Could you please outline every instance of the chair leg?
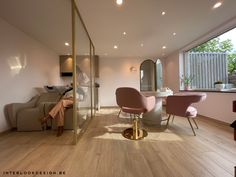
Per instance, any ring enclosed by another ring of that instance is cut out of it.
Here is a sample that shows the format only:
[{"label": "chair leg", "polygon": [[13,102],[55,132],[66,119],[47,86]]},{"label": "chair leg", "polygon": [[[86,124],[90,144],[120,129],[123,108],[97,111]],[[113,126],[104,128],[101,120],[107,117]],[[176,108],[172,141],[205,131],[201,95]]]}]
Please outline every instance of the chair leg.
[{"label": "chair leg", "polygon": [[118,114],[117,118],[119,118],[121,112],[121,108]]},{"label": "chair leg", "polygon": [[168,129],[169,120],[171,116],[171,115],[170,113],[167,119],[166,129],[167,127]]},{"label": "chair leg", "polygon": [[199,129],[197,124],[194,118],[192,119],[197,128],[198,129]]},{"label": "chair leg", "polygon": [[194,136],[196,136],[196,134],[190,121],[189,117],[187,117],[189,123],[193,132]]},{"label": "chair leg", "polygon": [[174,114],[172,118],[172,123],[173,123],[175,116]]}]

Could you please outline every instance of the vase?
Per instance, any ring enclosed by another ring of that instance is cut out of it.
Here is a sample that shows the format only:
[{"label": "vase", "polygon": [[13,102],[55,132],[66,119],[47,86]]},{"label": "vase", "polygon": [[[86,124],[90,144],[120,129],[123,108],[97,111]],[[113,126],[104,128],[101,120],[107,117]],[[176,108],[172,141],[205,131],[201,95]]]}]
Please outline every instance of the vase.
[{"label": "vase", "polygon": [[217,90],[221,90],[225,88],[225,84],[215,84],[216,91]]},{"label": "vase", "polygon": [[188,85],[184,85],[184,90],[189,90],[190,88],[190,86]]}]

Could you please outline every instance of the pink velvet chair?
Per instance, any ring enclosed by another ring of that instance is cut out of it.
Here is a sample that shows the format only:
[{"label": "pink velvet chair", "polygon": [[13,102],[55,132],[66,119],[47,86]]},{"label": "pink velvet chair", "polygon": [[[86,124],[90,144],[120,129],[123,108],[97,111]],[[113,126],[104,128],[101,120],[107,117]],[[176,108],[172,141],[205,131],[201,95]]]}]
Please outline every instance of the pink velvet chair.
[{"label": "pink velvet chair", "polygon": [[198,129],[198,126],[195,120],[195,119],[197,115],[197,109],[191,106],[192,103],[196,103],[202,101],[206,99],[206,94],[204,93],[186,92],[181,92],[179,93],[174,94],[176,95],[168,96],[167,98],[166,113],[169,114],[167,121],[167,129],[171,115],[175,116],[186,117],[190,125],[194,135],[195,137],[196,135],[190,120],[191,118]]},{"label": "pink velvet chair", "polygon": [[130,115],[132,119],[133,117],[133,127],[125,130],[123,133],[123,136],[129,139],[135,139],[133,140],[142,139],[145,135],[146,134],[147,135],[144,130],[139,129],[139,125],[138,124],[140,117],[141,114],[151,111],[154,108],[155,104],[155,98],[154,96],[146,97],[143,95],[137,90],[133,88],[127,87],[121,87],[116,89],[116,98],[117,104],[123,112],[131,114]]}]

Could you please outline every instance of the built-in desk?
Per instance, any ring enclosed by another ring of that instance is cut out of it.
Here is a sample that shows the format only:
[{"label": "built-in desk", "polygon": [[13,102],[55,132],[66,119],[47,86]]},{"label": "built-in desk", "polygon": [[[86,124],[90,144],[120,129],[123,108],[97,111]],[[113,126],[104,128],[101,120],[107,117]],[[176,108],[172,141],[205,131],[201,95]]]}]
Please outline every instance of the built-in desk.
[{"label": "built-in desk", "polygon": [[146,96],[155,96],[156,98],[156,102],[155,106],[152,111],[143,114],[142,122],[147,125],[151,126],[155,126],[159,127],[161,126],[162,114],[162,103],[163,99],[170,95],[173,95],[173,93],[172,91],[169,91],[165,92],[141,92]]}]

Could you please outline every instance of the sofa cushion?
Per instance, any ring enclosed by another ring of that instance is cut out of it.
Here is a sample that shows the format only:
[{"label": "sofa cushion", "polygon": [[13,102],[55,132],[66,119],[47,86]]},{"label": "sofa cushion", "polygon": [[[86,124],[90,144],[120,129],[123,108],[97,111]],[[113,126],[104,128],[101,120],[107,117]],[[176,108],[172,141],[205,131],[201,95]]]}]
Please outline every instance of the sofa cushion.
[{"label": "sofa cushion", "polygon": [[56,92],[51,92],[53,93],[42,93],[40,96],[40,97],[37,102],[36,105],[37,107],[40,103],[45,102],[58,102],[60,100],[61,96],[60,94]]}]

